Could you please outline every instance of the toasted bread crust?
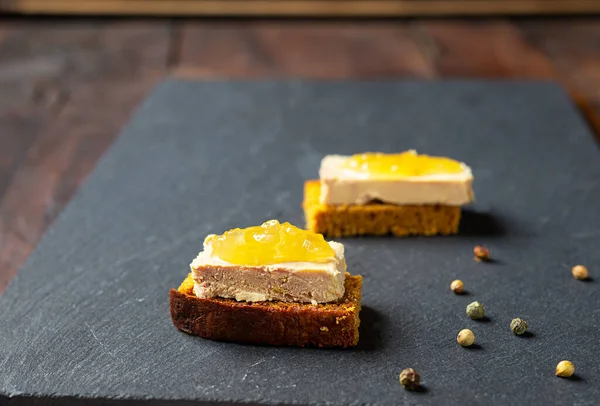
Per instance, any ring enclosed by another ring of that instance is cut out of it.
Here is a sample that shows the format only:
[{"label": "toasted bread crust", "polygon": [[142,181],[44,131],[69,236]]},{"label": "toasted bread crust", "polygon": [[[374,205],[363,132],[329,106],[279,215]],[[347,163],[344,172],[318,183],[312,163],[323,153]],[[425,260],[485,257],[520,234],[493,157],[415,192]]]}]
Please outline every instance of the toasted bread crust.
[{"label": "toasted bread crust", "polygon": [[461,208],[457,206],[435,205],[404,205],[382,204],[352,205],[329,205],[321,204],[319,200],[320,192],[320,182],[316,180],[310,180],[305,182],[303,207],[305,216],[307,229],[331,237],[346,237],[364,235],[386,235],[390,234],[399,237],[413,235],[449,235],[458,233],[461,212]]},{"label": "toasted bread crust", "polygon": [[317,305],[297,303],[273,302],[261,302],[251,303],[219,298],[205,299],[194,296],[192,291],[193,285],[184,281],[179,288],[170,290],[170,307],[173,324],[181,331],[208,339],[220,341],[231,341],[269,345],[306,347],[348,347],[357,345],[359,337],[358,328],[360,323],[359,314],[361,306],[362,286],[362,277],[347,275],[345,283],[346,293],[338,302]]}]

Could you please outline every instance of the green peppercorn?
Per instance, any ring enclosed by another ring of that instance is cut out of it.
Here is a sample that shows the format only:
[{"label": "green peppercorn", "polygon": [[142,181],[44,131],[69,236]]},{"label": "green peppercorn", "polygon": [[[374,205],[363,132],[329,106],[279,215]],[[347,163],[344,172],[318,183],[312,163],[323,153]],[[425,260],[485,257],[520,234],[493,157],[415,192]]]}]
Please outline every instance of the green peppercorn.
[{"label": "green peppercorn", "polygon": [[476,301],[471,303],[467,306],[466,311],[467,315],[472,319],[483,319],[485,315],[484,308],[479,302]]},{"label": "green peppercorn", "polygon": [[525,333],[528,327],[528,325],[526,321],[520,318],[516,318],[511,321],[510,326],[510,327],[514,334],[519,335],[521,335]]}]

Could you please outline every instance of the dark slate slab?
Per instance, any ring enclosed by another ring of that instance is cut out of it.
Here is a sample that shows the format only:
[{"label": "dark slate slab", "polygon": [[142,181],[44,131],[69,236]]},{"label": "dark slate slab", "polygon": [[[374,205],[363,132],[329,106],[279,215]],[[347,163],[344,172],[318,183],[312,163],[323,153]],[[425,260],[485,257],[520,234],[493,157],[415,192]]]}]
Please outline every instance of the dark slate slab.
[{"label": "dark slate slab", "polygon": [[[0,404],[38,403],[105,404],[101,400],[180,404],[211,403],[367,405],[441,404],[497,405],[516,404],[599,404],[600,385],[600,156],[589,130],[564,92],[554,84],[506,82],[412,83],[376,82],[203,83],[167,81],[153,92],[70,205],[46,235],[22,271],[0,299]],[[212,342],[185,335],[172,326],[168,310],[168,291],[182,280],[205,235],[238,226],[256,225],[272,217],[302,225],[302,181],[317,176],[319,161],[326,153],[349,153],[367,150],[396,151],[409,148],[454,157],[473,165],[477,203],[465,214],[462,234],[456,237],[395,239],[371,238],[346,240],[349,271],[364,275],[364,308],[360,347],[349,350],[289,349]],[[420,370],[426,391],[407,393],[397,383],[400,369],[410,366]],[[490,319],[480,323],[465,318],[464,307],[475,299],[485,304]],[[577,379],[565,380],[554,377],[554,366],[564,358],[576,363]],[[472,247],[480,243],[488,245],[497,261],[490,265],[473,262]],[[467,350],[456,345],[455,336],[461,328],[473,329],[479,346]],[[528,320],[531,335],[517,338],[509,330],[509,321],[517,315]],[[569,271],[575,263],[587,264],[596,279],[590,282],[575,281]],[[449,292],[449,282],[457,277],[465,281],[469,295],[456,296]]]}]

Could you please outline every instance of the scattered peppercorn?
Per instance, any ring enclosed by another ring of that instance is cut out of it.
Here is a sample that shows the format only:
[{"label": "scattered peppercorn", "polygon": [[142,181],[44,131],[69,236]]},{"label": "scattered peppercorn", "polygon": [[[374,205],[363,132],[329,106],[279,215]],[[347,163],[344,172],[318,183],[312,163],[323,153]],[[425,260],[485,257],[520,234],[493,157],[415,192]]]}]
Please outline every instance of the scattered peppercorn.
[{"label": "scattered peppercorn", "polygon": [[399,379],[400,383],[405,389],[410,390],[417,390],[420,385],[420,375],[412,368],[405,368],[400,374]]},{"label": "scattered peppercorn", "polygon": [[516,318],[511,321],[510,326],[510,327],[514,334],[519,335],[520,335],[524,334],[528,327],[528,325],[526,321],[520,318]]},{"label": "scattered peppercorn", "polygon": [[461,346],[465,347],[470,346],[474,343],[475,337],[473,332],[469,329],[464,329],[459,332],[457,337],[457,341]]},{"label": "scattered peppercorn", "polygon": [[562,360],[564,361],[559,362],[556,368],[556,376],[563,377],[570,377],[574,374],[575,370],[574,364],[570,361],[566,360]]},{"label": "scattered peppercorn", "polygon": [[466,308],[466,312],[468,316],[472,319],[483,319],[485,315],[484,307],[478,302],[477,301],[470,303]]},{"label": "scattered peppercorn", "polygon": [[585,280],[588,279],[589,275],[589,271],[588,270],[585,266],[581,265],[577,265],[572,268],[572,273],[575,279],[581,280]]},{"label": "scattered peppercorn", "polygon": [[450,287],[451,291],[452,291],[457,294],[461,294],[464,290],[464,283],[460,280],[455,280],[451,283]]},{"label": "scattered peppercorn", "polygon": [[482,246],[475,246],[474,249],[474,259],[479,262],[484,261],[488,261],[489,259],[489,250],[486,248]]}]

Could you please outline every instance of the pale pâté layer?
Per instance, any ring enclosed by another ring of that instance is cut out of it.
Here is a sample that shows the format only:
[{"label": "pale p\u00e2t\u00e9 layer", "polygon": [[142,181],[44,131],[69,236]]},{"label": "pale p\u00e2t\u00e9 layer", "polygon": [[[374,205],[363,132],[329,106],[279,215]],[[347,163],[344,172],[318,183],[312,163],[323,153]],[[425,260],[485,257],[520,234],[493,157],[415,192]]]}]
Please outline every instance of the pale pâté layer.
[{"label": "pale p\u00e2t\u00e9 layer", "polygon": [[[347,163],[350,156],[328,155],[322,160],[319,172],[319,180],[306,181],[303,206],[308,230],[334,237],[365,235],[384,235],[391,234],[396,236],[450,234],[456,234],[459,228],[461,207],[474,201],[474,194],[472,189],[473,175],[470,167],[463,163],[455,162],[461,170],[450,173],[433,173],[416,176],[395,176],[391,174],[369,174],[364,172],[348,170]],[[416,152],[411,150],[404,153],[413,156],[417,156]]]},{"label": "pale p\u00e2t\u00e9 layer", "polygon": [[344,294],[344,283],[346,275],[346,262],[344,256],[344,245],[334,242],[328,242],[335,254],[331,259],[325,262],[286,262],[267,265],[261,265],[251,266],[232,264],[214,255],[211,243],[212,236],[208,236],[205,240],[203,249],[190,265],[193,279],[195,283],[194,292],[198,298],[210,298],[214,297],[231,298],[240,301],[256,302],[277,300],[286,302],[317,303],[331,302],[340,299]]}]

